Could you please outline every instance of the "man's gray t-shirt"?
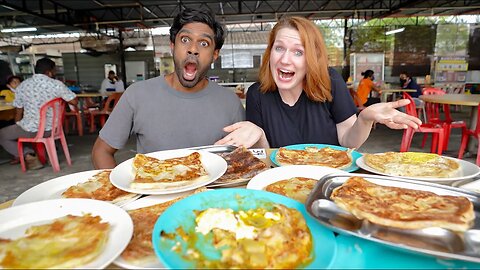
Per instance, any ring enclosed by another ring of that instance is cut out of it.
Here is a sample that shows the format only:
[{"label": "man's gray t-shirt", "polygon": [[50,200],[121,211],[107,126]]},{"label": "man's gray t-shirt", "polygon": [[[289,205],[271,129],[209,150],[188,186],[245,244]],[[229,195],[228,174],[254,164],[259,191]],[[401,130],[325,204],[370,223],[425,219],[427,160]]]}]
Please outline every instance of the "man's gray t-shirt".
[{"label": "man's gray t-shirt", "polygon": [[137,152],[141,153],[206,145],[210,145],[224,137],[227,133],[223,131],[224,127],[245,119],[245,111],[238,97],[231,91],[220,86],[216,83],[210,81],[206,88],[196,93],[187,93],[178,91],[170,87],[163,76],[132,84],[124,93],[108,119],[105,125],[101,130],[99,136],[108,144],[114,148],[119,149],[123,148],[130,135],[135,135],[137,139]]}]

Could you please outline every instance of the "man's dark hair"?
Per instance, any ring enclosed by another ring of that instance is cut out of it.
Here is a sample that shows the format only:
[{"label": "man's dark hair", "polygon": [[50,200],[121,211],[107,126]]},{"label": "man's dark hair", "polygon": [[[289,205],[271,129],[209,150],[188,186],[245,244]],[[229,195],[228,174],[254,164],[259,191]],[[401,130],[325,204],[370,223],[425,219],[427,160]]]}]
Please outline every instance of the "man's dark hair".
[{"label": "man's dark hair", "polygon": [[197,22],[206,24],[212,29],[214,33],[215,49],[220,49],[223,45],[226,36],[226,32],[223,26],[220,22],[216,21],[214,15],[210,12],[206,10],[201,10],[186,8],[180,13],[175,17],[172,25],[170,29],[170,41],[174,44],[176,36],[183,26],[189,23]]},{"label": "man's dark hair", "polygon": [[400,75],[403,74],[407,76],[405,77],[411,78],[410,74],[406,71],[402,71],[401,73],[400,71]]},{"label": "man's dark hair", "polygon": [[112,70],[111,69],[108,73],[108,75],[112,75],[111,74],[115,75],[115,72]]},{"label": "man's dark hair", "polygon": [[35,69],[35,73],[38,74],[44,74],[48,72],[49,71],[53,71],[55,68],[55,62],[50,59],[45,57],[45,58],[40,59],[36,62]]},{"label": "man's dark hair", "polygon": [[5,83],[10,84],[14,79],[18,79],[21,83],[22,79],[22,78],[18,76],[10,76],[7,78],[7,82]]}]

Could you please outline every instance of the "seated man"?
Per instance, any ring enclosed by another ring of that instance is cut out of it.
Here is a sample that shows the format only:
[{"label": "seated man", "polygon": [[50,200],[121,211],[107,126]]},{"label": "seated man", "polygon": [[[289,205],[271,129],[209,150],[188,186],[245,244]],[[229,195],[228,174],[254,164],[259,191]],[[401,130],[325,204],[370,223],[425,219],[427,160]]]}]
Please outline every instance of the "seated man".
[{"label": "seated man", "polygon": [[111,70],[108,74],[108,77],[103,80],[101,86],[100,93],[105,94],[108,92],[122,92],[126,89],[124,89],[123,81],[118,78],[115,74],[115,72]]},{"label": "seated man", "polygon": [[410,75],[405,71],[404,71],[400,73],[400,87],[404,89],[414,89],[417,91],[409,93],[410,95],[413,99],[415,103],[416,107],[423,106],[424,102],[418,98],[422,93],[422,89]]},{"label": "seated man", "polygon": [[[35,75],[26,80],[17,87],[15,99],[13,105],[16,109],[15,120],[16,124],[0,129],[0,145],[14,157],[11,162],[11,164],[19,163],[19,156],[17,146],[17,139],[21,137],[35,137],[37,133],[39,124],[40,108],[47,102],[55,98],[60,97],[69,103],[76,106],[78,102],[74,93],[67,88],[63,83],[53,78],[56,76],[55,62],[47,58],[43,58],[37,61],[35,68]],[[24,154],[28,169],[39,169],[43,166],[35,155],[33,149],[25,147]],[[47,121],[46,131],[51,131],[51,121]],[[50,135],[50,132],[46,132],[45,136]]]},{"label": "seated man", "polygon": [[206,75],[213,61],[217,59],[225,38],[224,28],[208,11],[185,9],[175,17],[170,32],[170,46],[174,60],[174,72],[169,74],[133,84],[125,92],[109,117],[105,125],[100,132],[92,151],[92,158],[95,168],[100,169],[113,168],[116,164],[114,157],[115,152],[124,146],[130,135],[135,135],[137,142],[137,152],[141,153],[213,144],[227,134],[223,128],[236,122],[244,120],[245,112],[239,98],[232,92],[207,79]]}]

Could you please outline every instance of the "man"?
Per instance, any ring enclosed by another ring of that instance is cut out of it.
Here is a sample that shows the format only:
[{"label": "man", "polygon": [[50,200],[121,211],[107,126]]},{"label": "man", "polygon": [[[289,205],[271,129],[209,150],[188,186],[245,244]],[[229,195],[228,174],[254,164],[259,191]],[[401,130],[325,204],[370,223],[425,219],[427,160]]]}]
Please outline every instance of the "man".
[{"label": "man", "polygon": [[405,71],[404,71],[400,73],[400,84],[401,88],[406,89],[414,89],[418,91],[414,92],[409,93],[411,97],[416,98],[418,98],[421,94],[422,96],[422,89],[410,75]]},{"label": "man", "polygon": [[[21,83],[16,89],[15,98],[13,105],[16,109],[15,120],[16,124],[0,129],[0,145],[14,157],[10,163],[15,164],[19,162],[17,146],[17,139],[20,137],[34,137],[37,133],[39,124],[40,108],[47,102],[55,98],[60,97],[72,105],[76,106],[78,102],[74,93],[67,88],[63,83],[53,78],[56,76],[55,62],[47,58],[43,58],[37,61],[35,68],[35,75]],[[24,153],[28,169],[40,169],[42,165],[34,155],[34,151],[29,148],[24,148]],[[51,131],[51,121],[47,120],[46,131]],[[50,132],[46,132],[46,136],[50,135]]]},{"label": "man", "polygon": [[175,17],[170,32],[170,46],[174,61],[174,72],[169,74],[133,84],[125,92],[102,129],[92,151],[92,158],[95,168],[112,168],[116,165],[114,157],[115,152],[124,146],[131,134],[135,135],[137,140],[137,152],[144,153],[161,150],[182,148],[212,144],[226,135],[224,127],[244,119],[245,113],[242,104],[235,94],[213,82],[209,82],[206,76],[212,62],[217,59],[225,38],[224,28],[208,11],[185,9]]},{"label": "man", "polygon": [[102,82],[101,86],[100,93],[104,94],[108,92],[122,92],[126,89],[124,89],[123,81],[119,79],[116,75],[114,71],[110,70],[107,77]]},{"label": "man", "polygon": [[404,71],[400,73],[400,84],[401,88],[406,89],[414,89],[417,91],[415,92],[409,92],[410,95],[413,99],[417,108],[420,107],[424,106],[424,102],[418,98],[420,97],[418,96],[422,95],[422,89],[410,75],[405,71]]}]

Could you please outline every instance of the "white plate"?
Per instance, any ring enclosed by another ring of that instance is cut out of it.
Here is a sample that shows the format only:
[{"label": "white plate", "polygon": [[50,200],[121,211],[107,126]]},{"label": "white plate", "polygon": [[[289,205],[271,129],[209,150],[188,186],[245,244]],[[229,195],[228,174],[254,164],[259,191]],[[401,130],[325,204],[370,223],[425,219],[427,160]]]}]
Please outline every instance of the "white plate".
[{"label": "white plate", "polygon": [[462,169],[462,176],[446,178],[436,178],[418,177],[400,176],[389,174],[384,173],[377,170],[367,165],[364,160],[365,156],[361,156],[357,161],[357,165],[361,168],[367,171],[377,174],[396,177],[400,178],[418,180],[433,182],[448,182],[461,180],[468,179],[472,178],[480,174],[480,168],[476,165],[472,163],[467,161],[449,157],[443,156],[442,157],[450,159],[455,161],[459,163]]},{"label": "white plate", "polygon": [[223,158],[215,154],[205,151],[200,150],[196,151],[184,149],[180,149],[176,150],[171,150],[155,152],[146,154],[148,156],[160,159],[167,159],[186,156],[194,152],[198,152],[201,156],[200,158],[203,166],[209,175],[207,180],[180,187],[164,189],[134,189],[130,187],[130,185],[134,179],[133,158],[125,161],[115,167],[110,175],[110,180],[113,185],[123,190],[134,193],[143,194],[152,194],[156,195],[177,193],[195,189],[199,187],[204,186],[214,181],[223,175],[227,168],[227,163]]},{"label": "white plate", "polygon": [[253,177],[247,185],[247,189],[251,189],[262,190],[268,185],[276,182],[294,177],[303,177],[315,179],[319,180],[319,179],[328,174],[339,174],[344,175],[349,174],[345,172],[345,171],[333,168],[327,167],[307,165],[292,165],[288,166],[278,167],[264,171]]},{"label": "white plate", "polygon": [[472,192],[480,193],[480,180],[475,180],[477,181],[469,182],[469,183],[458,186],[459,188],[468,190],[469,191],[474,191]]},{"label": "white plate", "polygon": [[109,223],[111,228],[106,245],[102,253],[94,260],[87,264],[81,266],[78,268],[105,268],[122,252],[129,242],[133,232],[133,224],[129,215],[121,208],[107,202],[87,199],[57,199],[35,202],[8,208],[0,211],[0,218],[1,222],[0,231],[0,238],[15,239],[23,236],[27,228],[36,225],[51,223],[54,219],[62,217],[69,214],[78,216],[89,213],[95,216],[100,216],[102,220]]},{"label": "white plate", "polygon": [[[132,202],[123,206],[122,208],[127,211],[149,206],[166,202],[191,193],[193,193],[189,191],[186,192],[178,193],[162,195],[153,195],[147,196]],[[133,264],[123,259],[120,255],[112,262],[120,267],[127,269],[154,269],[165,268],[158,259],[154,262],[144,265],[137,265]]]},{"label": "white plate", "polygon": [[[16,198],[12,205],[13,206],[39,201],[53,199],[60,199],[63,192],[70,187],[80,183],[86,182],[88,179],[102,170],[89,170],[91,171],[86,171],[67,175],[52,179],[37,185],[29,189]],[[137,194],[137,195],[127,200],[121,201],[115,204],[121,206],[125,204],[135,200],[142,195]]]}]

